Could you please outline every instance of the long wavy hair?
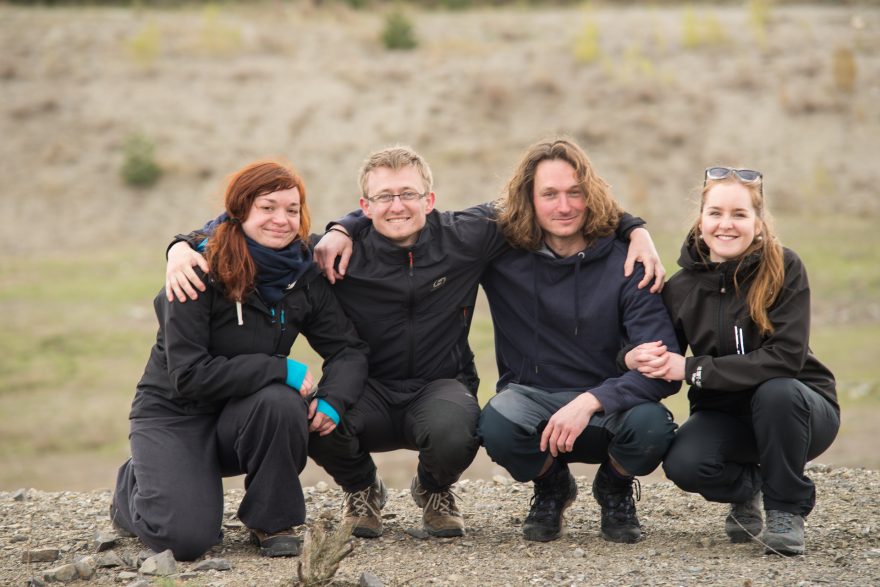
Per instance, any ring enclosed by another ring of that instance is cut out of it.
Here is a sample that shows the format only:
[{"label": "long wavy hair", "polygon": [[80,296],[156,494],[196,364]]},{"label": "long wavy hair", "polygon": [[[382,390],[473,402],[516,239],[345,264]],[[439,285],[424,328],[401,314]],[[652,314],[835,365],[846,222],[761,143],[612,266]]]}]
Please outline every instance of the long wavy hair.
[{"label": "long wavy hair", "polygon": [[494,203],[498,213],[498,220],[505,236],[513,247],[529,250],[538,250],[544,236],[536,217],[533,199],[534,193],[535,172],[540,163],[547,160],[563,160],[574,168],[577,180],[585,195],[587,214],[582,233],[588,245],[598,238],[609,236],[616,230],[622,211],[612,195],[610,185],[597,174],[583,149],[566,136],[536,143],[526,151],[499,199]]},{"label": "long wavy hair", "polygon": [[289,164],[272,161],[256,161],[235,172],[230,176],[225,193],[225,209],[228,219],[219,225],[207,243],[206,256],[211,268],[212,277],[223,285],[226,297],[234,301],[241,301],[255,287],[256,267],[248,249],[242,224],[248,218],[257,197],[278,191],[296,188],[300,196],[300,224],[296,239],[304,241],[309,237],[310,220],[304,183],[299,175]]},{"label": "long wavy hair", "polygon": [[747,302],[751,319],[757,324],[762,335],[774,333],[774,327],[768,316],[768,310],[778,297],[784,281],[784,272],[783,251],[781,243],[773,230],[773,221],[771,215],[765,206],[762,183],[746,184],[731,176],[721,180],[708,180],[701,192],[699,213],[688,235],[697,244],[696,249],[704,262],[709,262],[709,253],[708,248],[701,239],[700,227],[702,214],[709,191],[717,184],[738,182],[749,191],[750,199],[756,214],[757,227],[760,232],[740,257],[733,276],[736,293],[740,296],[740,271],[745,260],[752,255],[758,255],[758,269],[747,295]]}]

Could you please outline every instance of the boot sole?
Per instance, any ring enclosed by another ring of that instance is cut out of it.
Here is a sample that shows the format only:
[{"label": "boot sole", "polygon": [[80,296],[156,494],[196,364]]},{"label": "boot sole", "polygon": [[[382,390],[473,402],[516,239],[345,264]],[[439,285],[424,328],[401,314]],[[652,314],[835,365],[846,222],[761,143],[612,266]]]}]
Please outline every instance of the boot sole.
[{"label": "boot sole", "polygon": [[381,536],[383,532],[382,528],[377,530],[376,529],[361,527],[354,527],[351,532],[353,536],[361,538],[377,538]]},{"label": "boot sole", "polygon": [[642,536],[641,531],[637,534],[633,535],[629,534],[615,535],[610,534],[602,530],[601,534],[604,540],[612,542],[617,543],[631,544],[636,543],[641,540]]},{"label": "boot sole", "polygon": [[458,528],[443,529],[437,530],[431,529],[423,526],[424,531],[430,535],[434,537],[442,538],[463,537],[465,533],[464,529]]}]

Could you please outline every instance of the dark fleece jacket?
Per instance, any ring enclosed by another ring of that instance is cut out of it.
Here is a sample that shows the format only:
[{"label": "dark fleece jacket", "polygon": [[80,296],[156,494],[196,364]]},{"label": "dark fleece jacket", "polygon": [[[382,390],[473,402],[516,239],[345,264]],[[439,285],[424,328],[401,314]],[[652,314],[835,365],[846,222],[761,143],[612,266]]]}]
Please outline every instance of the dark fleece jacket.
[{"label": "dark fleece jacket", "polygon": [[648,379],[636,371],[621,373],[616,364],[617,353],[626,345],[661,340],[674,352],[678,349],[673,328],[661,297],[637,286],[644,274],[641,264],[629,279],[622,274],[628,246],[612,237],[600,239],[576,255],[559,259],[547,251],[510,250],[493,261],[481,281],[487,293],[495,329],[496,356],[500,375],[498,390],[510,383],[529,385],[549,391],[590,391],[597,397],[606,413],[618,412],[646,402],[657,401],[678,391],[680,383]]}]

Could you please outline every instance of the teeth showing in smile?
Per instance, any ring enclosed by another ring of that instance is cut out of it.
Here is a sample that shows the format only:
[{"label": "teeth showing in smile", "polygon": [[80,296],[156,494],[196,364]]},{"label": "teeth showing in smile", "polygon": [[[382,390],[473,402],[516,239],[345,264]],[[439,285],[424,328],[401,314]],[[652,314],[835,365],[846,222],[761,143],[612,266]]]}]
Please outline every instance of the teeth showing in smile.
[{"label": "teeth showing in smile", "polygon": [[386,222],[391,223],[400,223],[405,222],[409,220],[409,218],[393,218],[389,219],[386,219]]}]

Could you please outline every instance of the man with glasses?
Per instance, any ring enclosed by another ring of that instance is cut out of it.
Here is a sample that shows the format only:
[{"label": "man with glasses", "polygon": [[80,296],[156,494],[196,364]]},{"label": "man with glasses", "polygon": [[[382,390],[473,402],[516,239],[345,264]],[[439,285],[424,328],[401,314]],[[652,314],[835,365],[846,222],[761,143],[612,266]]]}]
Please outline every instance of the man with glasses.
[{"label": "man with glasses", "polygon": [[[344,489],[344,521],[351,524],[355,536],[376,537],[383,532],[381,513],[387,493],[369,453],[405,449],[419,451],[419,464],[411,485],[412,498],[423,511],[423,528],[433,536],[463,536],[464,523],[450,488],[474,459],[479,443],[477,428],[479,409],[476,398],[479,382],[467,339],[480,278],[491,260],[509,248],[486,206],[450,213],[436,213],[431,170],[422,157],[407,147],[393,147],[371,154],[360,171],[360,215],[346,217],[342,225],[333,224],[324,239],[337,241],[316,250],[316,259],[331,282],[340,303],[370,348],[367,388],[332,434],[310,437],[309,455]],[[195,295],[187,275],[189,266],[198,260],[186,245],[177,245],[169,251],[168,291],[182,300]],[[644,257],[653,269],[641,284],[649,284],[655,264],[659,270],[656,283],[663,283],[662,268],[646,230],[635,230],[632,257]],[[355,235],[353,256],[350,247],[337,267],[333,265],[340,240],[351,246],[346,227]],[[627,216],[630,230],[643,222]]]}]

